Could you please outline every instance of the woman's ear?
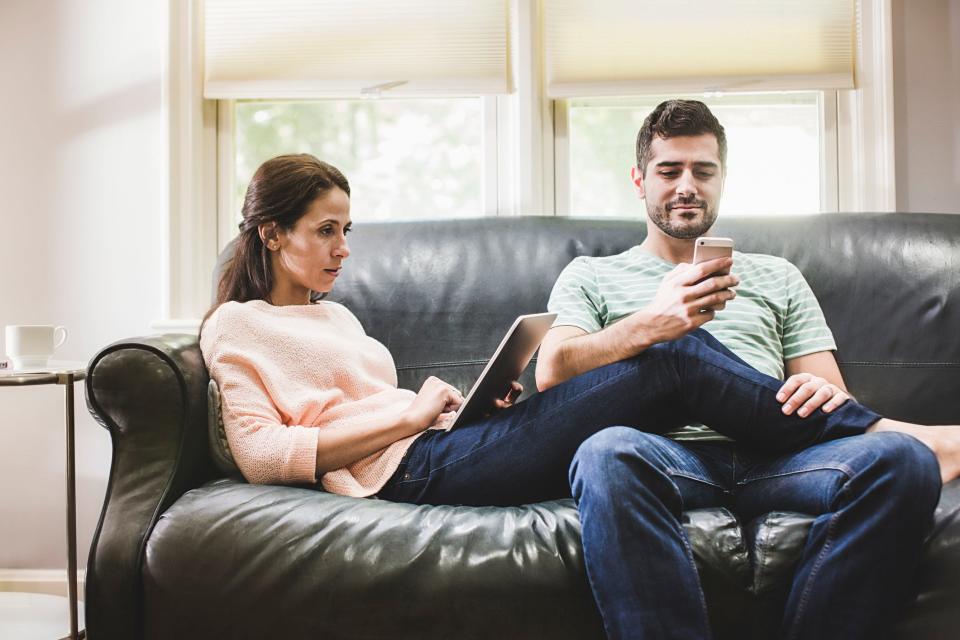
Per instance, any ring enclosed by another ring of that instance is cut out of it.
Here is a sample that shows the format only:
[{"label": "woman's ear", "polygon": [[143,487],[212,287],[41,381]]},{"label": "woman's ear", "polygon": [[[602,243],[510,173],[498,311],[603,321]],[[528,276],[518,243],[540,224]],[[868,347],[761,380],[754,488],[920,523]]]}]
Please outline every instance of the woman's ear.
[{"label": "woman's ear", "polygon": [[258,225],[258,231],[261,241],[268,250],[274,251],[280,248],[278,228],[275,222],[269,222]]}]

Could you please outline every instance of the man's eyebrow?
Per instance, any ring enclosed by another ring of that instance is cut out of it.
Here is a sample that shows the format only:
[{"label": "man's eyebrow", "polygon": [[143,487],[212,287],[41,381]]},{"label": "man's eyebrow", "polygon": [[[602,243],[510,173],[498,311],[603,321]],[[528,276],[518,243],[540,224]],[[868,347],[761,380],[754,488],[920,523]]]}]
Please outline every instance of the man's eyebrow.
[{"label": "man's eyebrow", "polygon": [[[683,166],[685,163],[678,161],[660,161],[662,162],[657,162],[655,166],[660,167],[674,167]],[[711,168],[717,168],[719,167],[718,163],[710,161],[694,161],[694,166],[702,168],[706,167]]]}]

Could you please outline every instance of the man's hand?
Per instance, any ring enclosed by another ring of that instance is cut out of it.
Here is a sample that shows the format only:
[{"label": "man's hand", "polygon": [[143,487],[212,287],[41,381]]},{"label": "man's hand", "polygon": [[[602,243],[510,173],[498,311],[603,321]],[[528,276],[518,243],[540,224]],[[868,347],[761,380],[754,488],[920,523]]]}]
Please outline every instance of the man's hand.
[{"label": "man's hand", "polygon": [[509,390],[504,398],[498,398],[494,400],[494,405],[497,410],[508,408],[514,404],[515,400],[523,393],[523,387],[519,382],[515,380],[511,382],[511,389]]},{"label": "man's hand", "polygon": [[679,339],[714,318],[716,312],[725,308],[726,302],[735,298],[736,292],[731,288],[740,283],[736,275],[710,275],[730,268],[733,263],[733,258],[718,258],[694,265],[681,263],[665,276],[652,302],[641,314],[635,314],[636,322],[643,321],[648,342],[652,344]]},{"label": "man's hand", "polygon": [[782,410],[785,415],[790,415],[795,412],[801,418],[807,417],[818,408],[827,413],[831,412],[851,398],[845,390],[821,377],[808,373],[799,373],[789,377],[777,393],[776,399],[783,404]]},{"label": "man's hand", "polygon": [[556,326],[549,331],[541,344],[536,369],[537,386],[541,391],[592,369],[635,356],[654,344],[679,339],[712,319],[736,294],[731,288],[741,281],[734,275],[718,275],[720,271],[729,270],[734,260],[728,257],[711,260],[696,265],[678,264],[663,280],[653,301],[646,307],[592,334],[574,326]]}]

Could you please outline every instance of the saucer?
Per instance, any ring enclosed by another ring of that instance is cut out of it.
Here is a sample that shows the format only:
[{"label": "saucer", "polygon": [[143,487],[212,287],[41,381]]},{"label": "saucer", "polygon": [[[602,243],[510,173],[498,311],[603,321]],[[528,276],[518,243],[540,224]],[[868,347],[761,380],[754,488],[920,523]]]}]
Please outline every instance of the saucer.
[{"label": "saucer", "polygon": [[44,373],[60,373],[86,369],[86,363],[78,361],[72,361],[50,360],[46,365],[17,368],[11,368],[11,363],[7,362],[7,367],[0,368],[0,376],[9,376]]}]

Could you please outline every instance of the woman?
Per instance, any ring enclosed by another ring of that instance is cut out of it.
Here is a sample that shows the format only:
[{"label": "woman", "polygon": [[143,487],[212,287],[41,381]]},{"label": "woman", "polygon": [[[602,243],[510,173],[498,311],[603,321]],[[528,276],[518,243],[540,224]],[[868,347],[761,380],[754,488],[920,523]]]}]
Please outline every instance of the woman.
[{"label": "woman", "polygon": [[[248,188],[235,256],[223,275],[216,304],[202,326],[201,347],[211,375],[221,387],[225,428],[236,463],[250,483],[320,484],[332,493],[424,504],[514,505],[571,496],[571,470],[599,449],[616,445],[617,425],[658,433],[700,420],[727,436],[766,451],[790,451],[893,424],[852,400],[829,412],[819,411],[802,420],[783,414],[775,395],[783,383],[753,370],[704,331],[647,350],[636,358],[596,369],[514,405],[517,387],[492,416],[449,431],[442,429],[464,399],[458,390],[433,377],[416,393],[397,388],[396,368],[386,347],[365,335],[357,319],[342,305],[324,301],[311,304],[311,292],[331,292],[350,252],[345,237],[351,230],[348,182],[338,170],[308,155],[276,157],[260,166]],[[929,449],[918,443],[907,447],[916,460],[917,502],[932,508],[939,490],[936,461]],[[602,573],[589,570],[604,553],[604,545],[583,543],[594,594],[604,592]],[[630,601],[600,601],[601,613],[606,621]],[[604,507],[577,494],[581,514]],[[919,523],[914,534],[923,537],[925,523]]]}]

